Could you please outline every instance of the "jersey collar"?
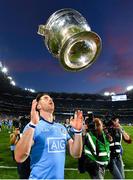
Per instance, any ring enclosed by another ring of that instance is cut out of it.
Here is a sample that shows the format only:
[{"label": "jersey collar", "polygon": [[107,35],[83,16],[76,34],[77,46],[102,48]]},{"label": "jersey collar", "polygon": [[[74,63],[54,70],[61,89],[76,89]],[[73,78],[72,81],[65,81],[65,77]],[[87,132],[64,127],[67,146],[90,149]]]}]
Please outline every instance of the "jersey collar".
[{"label": "jersey collar", "polygon": [[54,122],[55,121],[51,122],[50,122],[46,120],[42,117],[40,115],[40,120],[42,120],[49,124],[53,124]]}]

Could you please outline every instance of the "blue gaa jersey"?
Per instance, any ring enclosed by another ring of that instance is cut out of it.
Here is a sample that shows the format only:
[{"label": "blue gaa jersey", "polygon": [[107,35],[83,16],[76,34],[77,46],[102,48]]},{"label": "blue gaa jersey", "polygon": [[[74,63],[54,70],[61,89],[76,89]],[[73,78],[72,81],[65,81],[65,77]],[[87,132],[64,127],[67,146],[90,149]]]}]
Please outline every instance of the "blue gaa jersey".
[{"label": "blue gaa jersey", "polygon": [[[65,158],[66,144],[70,137],[65,127],[62,125],[58,123],[50,123],[41,118],[38,125],[36,126],[34,134],[34,144],[32,147],[30,155],[31,161],[31,168],[30,179],[64,179],[64,172]],[[25,131],[28,127],[28,124],[25,129]]]}]

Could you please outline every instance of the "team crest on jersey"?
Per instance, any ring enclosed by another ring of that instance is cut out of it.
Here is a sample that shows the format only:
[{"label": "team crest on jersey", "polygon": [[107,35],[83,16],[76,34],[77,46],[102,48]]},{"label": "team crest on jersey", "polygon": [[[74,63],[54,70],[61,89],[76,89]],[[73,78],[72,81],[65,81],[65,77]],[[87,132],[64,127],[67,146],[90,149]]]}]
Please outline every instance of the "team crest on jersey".
[{"label": "team crest on jersey", "polygon": [[47,139],[48,143],[48,152],[50,153],[65,152],[65,139],[59,138],[49,138]]},{"label": "team crest on jersey", "polygon": [[61,133],[62,133],[66,135],[66,130],[63,128],[61,128]]},{"label": "team crest on jersey", "polygon": [[43,131],[45,132],[49,132],[50,130],[50,128],[44,128]]}]

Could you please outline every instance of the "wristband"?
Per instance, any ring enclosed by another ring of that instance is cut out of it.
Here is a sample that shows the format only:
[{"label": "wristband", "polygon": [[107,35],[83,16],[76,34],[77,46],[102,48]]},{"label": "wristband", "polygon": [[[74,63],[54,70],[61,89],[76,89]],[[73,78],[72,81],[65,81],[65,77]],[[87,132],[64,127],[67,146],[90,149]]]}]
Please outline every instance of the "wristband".
[{"label": "wristband", "polygon": [[78,129],[73,128],[73,132],[77,134],[82,134],[82,129],[80,130],[76,130]]},{"label": "wristband", "polygon": [[75,133],[73,134],[78,135],[82,136],[82,132],[78,132],[80,133]]},{"label": "wristband", "polygon": [[30,122],[29,124],[29,128],[30,127],[35,129],[36,125],[34,123]]}]

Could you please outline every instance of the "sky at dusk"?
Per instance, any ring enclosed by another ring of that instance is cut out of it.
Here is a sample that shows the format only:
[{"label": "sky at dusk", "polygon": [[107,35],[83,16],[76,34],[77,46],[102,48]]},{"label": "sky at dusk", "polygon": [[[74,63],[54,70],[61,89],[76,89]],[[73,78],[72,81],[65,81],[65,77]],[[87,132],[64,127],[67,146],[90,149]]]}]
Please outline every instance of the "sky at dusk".
[{"label": "sky at dusk", "polygon": [[[24,88],[32,88],[38,91],[52,92],[85,93],[102,93],[106,91],[121,93],[125,92],[125,88],[130,85],[133,85],[133,0],[69,0],[65,1],[61,0],[0,0],[0,61],[9,69],[9,73],[13,78],[18,86]],[[51,55],[44,45],[43,38],[37,34],[39,24],[45,24],[50,15],[56,11],[63,8],[72,8],[80,12],[86,19],[91,28],[91,30],[97,33],[102,39],[102,50],[100,55],[92,66],[82,71],[76,73],[65,71],[60,65],[58,60]]]}]

